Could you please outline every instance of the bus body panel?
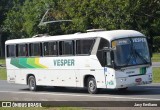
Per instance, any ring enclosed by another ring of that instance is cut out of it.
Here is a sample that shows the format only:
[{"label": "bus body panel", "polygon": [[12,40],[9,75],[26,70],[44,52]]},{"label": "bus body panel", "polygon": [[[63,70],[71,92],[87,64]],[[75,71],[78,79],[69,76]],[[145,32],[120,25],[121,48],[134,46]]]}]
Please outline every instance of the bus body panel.
[{"label": "bus body panel", "polygon": [[[13,57],[11,58],[6,56],[6,60],[7,78],[8,82],[13,83],[23,84],[27,84],[27,79],[28,75],[34,75],[36,80],[36,84],[38,85],[49,86],[55,86],[78,87],[84,87],[86,82],[85,77],[88,76],[92,76],[95,78],[96,82],[97,88],[108,88],[112,89],[119,88],[123,88],[138,85],[144,84],[148,84],[152,82],[152,70],[151,66],[140,65],[136,65],[132,67],[117,70],[112,67],[103,67],[100,63],[99,59],[97,57],[96,52],[98,48],[97,45],[99,41],[100,43],[100,39],[99,40],[95,46],[92,46],[95,48],[93,54],[89,55],[77,55],[65,56],[61,55],[57,56],[52,56],[30,57]],[[57,36],[44,37],[38,38],[21,39],[15,40],[9,40],[5,42],[6,46],[12,44],[16,44],[40,42],[55,41],[70,40],[91,38],[101,38],[105,39],[109,41],[111,47],[111,44],[112,40],[132,37],[136,37],[143,36],[144,38],[144,35],[136,31],[128,30],[115,30],[115,31],[93,32],[89,33],[77,34]],[[7,49],[6,52],[7,54]]]},{"label": "bus body panel", "polygon": [[136,68],[134,67],[132,68],[120,71],[116,71],[112,69],[107,73],[106,71],[106,82],[107,88],[115,89],[116,88],[122,88],[134,86],[138,85],[149,84],[152,82],[152,67],[143,67],[147,69],[146,70],[144,73],[140,73],[142,68]]},{"label": "bus body panel", "polygon": [[[95,55],[91,55],[89,56],[69,57],[47,57],[41,58],[40,56],[39,60],[39,64],[43,65],[43,67],[42,68],[38,67],[32,68],[28,68],[22,67],[17,64],[11,64],[11,59],[7,59],[8,64],[7,70],[10,70],[6,73],[10,74],[12,73],[14,77],[15,81],[15,83],[24,84],[28,83],[27,82],[27,75],[32,74],[34,75],[36,79],[37,85],[55,86],[59,86],[78,87],[84,87],[84,78],[86,75],[90,75],[94,76],[97,82],[97,87],[100,88],[105,88],[105,82],[104,71],[102,67],[100,67],[100,65],[96,56]],[[14,58],[19,61],[27,58],[18,58],[20,59]],[[11,76],[10,76],[7,77],[9,83],[10,82]],[[39,58],[28,58],[28,60],[33,59],[37,59]],[[34,64],[27,64],[32,66],[36,63],[34,61]],[[73,65],[71,61],[71,60],[74,60]],[[68,61],[68,64],[65,62]],[[94,65],[97,64],[99,65]],[[63,70],[62,68],[63,66]]]}]

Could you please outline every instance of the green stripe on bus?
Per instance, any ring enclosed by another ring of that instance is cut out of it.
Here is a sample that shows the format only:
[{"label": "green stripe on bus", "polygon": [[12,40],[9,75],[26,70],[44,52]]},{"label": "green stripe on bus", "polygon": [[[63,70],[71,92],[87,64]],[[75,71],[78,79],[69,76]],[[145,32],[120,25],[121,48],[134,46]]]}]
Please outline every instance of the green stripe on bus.
[{"label": "green stripe on bus", "polygon": [[47,67],[39,63],[39,58],[11,58],[11,60],[10,64],[11,64],[18,68],[47,68]]},{"label": "green stripe on bus", "polygon": [[17,67],[18,68],[25,68],[25,66],[21,65],[19,62],[19,58],[12,58],[10,64],[11,64]]},{"label": "green stripe on bus", "polygon": [[34,67],[28,64],[27,63],[27,58],[20,58],[20,65],[21,65],[27,68],[34,68]]},{"label": "green stripe on bus", "polygon": [[27,62],[29,65],[34,67],[35,68],[41,68],[41,67],[35,64],[35,58],[29,58],[27,61]]}]

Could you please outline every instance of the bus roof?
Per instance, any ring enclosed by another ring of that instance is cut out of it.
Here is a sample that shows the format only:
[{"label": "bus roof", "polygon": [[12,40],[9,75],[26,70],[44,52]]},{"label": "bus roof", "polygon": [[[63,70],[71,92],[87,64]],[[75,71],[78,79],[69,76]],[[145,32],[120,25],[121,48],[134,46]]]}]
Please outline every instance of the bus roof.
[{"label": "bus roof", "polygon": [[90,38],[101,37],[108,40],[109,41],[111,41],[115,39],[130,37],[144,36],[143,34],[137,31],[131,30],[114,30],[110,31],[101,31],[95,32],[79,33],[65,35],[61,35],[51,36],[44,35],[41,37],[30,38],[18,39],[9,40],[4,43],[6,44],[8,44],[23,43],[39,42],[52,41],[64,40],[75,39],[86,38]]}]

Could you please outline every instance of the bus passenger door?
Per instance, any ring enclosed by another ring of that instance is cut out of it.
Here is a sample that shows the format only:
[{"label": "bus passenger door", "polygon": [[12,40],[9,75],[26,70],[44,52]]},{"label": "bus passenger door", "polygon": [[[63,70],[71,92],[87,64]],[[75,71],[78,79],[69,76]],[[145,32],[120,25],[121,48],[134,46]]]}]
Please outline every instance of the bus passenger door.
[{"label": "bus passenger door", "polygon": [[112,67],[111,54],[110,50],[105,50],[103,54],[104,58],[104,65],[105,63],[104,70],[105,79],[106,87],[109,88],[113,88],[114,84],[114,71]]}]

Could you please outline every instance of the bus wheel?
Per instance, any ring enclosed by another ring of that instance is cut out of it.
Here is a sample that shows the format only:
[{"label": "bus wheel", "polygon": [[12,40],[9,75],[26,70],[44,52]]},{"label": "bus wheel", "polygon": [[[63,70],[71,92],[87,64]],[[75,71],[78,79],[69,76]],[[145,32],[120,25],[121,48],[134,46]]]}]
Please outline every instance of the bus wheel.
[{"label": "bus wheel", "polygon": [[90,94],[96,94],[98,91],[95,79],[96,78],[90,77],[89,76],[87,85],[88,91]]},{"label": "bus wheel", "polygon": [[32,91],[36,91],[37,87],[36,85],[36,81],[34,76],[30,76],[28,79],[29,90],[30,89]]}]

